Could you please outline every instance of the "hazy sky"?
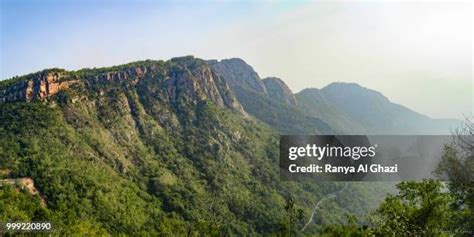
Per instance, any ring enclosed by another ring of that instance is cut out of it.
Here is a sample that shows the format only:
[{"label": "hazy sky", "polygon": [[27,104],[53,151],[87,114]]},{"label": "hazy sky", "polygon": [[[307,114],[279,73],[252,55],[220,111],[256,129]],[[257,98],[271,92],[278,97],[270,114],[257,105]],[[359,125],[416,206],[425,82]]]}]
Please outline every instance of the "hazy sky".
[{"label": "hazy sky", "polygon": [[160,1],[47,1],[1,0],[0,55],[0,80],[52,67],[58,67],[73,70],[85,67],[109,66],[144,59],[168,59],[175,56],[192,55],[206,59],[217,59],[240,57],[254,67],[261,77],[274,76],[282,78],[294,92],[310,87],[320,88],[334,81],[355,82],[366,87],[380,91],[392,101],[435,118],[451,117],[458,118],[474,113],[474,88],[472,76],[472,50],[473,6],[469,1],[459,2],[397,2],[313,1],[309,2],[245,1],[176,1],[172,2]]}]

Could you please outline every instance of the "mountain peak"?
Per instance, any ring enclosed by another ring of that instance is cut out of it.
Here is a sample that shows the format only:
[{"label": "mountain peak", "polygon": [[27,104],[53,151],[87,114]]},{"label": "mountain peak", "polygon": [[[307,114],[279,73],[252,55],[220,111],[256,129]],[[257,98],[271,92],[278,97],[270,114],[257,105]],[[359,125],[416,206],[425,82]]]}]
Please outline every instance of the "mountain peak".
[{"label": "mountain peak", "polygon": [[194,66],[199,66],[205,64],[205,61],[201,59],[197,58],[196,58],[192,55],[186,55],[188,56],[175,57],[170,59],[169,62],[174,63],[179,65]]},{"label": "mountain peak", "polygon": [[321,91],[326,94],[334,94],[332,95],[337,96],[336,94],[347,97],[354,96],[365,98],[368,100],[380,100],[385,102],[389,102],[388,98],[381,93],[377,91],[364,87],[356,83],[338,82],[333,82],[322,88]]},{"label": "mountain peak", "polygon": [[303,93],[301,94],[312,93],[321,93],[321,89],[317,88],[306,88],[297,93],[298,94]]},{"label": "mountain peak", "polygon": [[364,87],[359,84],[351,82],[333,82],[329,84],[322,88],[320,89],[323,90],[340,90],[342,89],[347,90],[369,90],[369,89]]},{"label": "mountain peak", "polygon": [[221,62],[225,62],[237,64],[238,64],[246,65],[251,66],[247,64],[243,59],[239,58],[230,58],[228,59],[222,59]]},{"label": "mountain peak", "polygon": [[285,83],[284,81],[279,78],[275,77],[269,77],[262,80],[265,86],[266,90],[268,94],[272,99],[276,99],[286,104],[291,105],[296,105],[297,103],[295,96],[291,90]]},{"label": "mountain peak", "polygon": [[226,78],[227,82],[232,89],[236,89],[237,87],[241,87],[245,88],[250,89],[258,93],[265,94],[267,93],[265,87],[259,76],[255,70],[243,60],[239,58],[232,58],[230,59],[224,59],[220,61],[215,60],[211,60],[207,61],[211,67],[221,75]]}]

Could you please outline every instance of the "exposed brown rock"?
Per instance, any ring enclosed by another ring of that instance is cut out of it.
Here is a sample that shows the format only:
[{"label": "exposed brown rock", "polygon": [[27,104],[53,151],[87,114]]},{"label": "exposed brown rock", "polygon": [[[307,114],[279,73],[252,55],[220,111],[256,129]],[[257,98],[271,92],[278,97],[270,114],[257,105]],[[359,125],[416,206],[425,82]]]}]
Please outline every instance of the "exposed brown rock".
[{"label": "exposed brown rock", "polygon": [[131,79],[131,84],[134,85],[138,82],[138,80],[146,74],[148,70],[146,67],[137,67],[133,68],[130,68],[125,70],[109,72],[105,73],[96,77],[97,81],[102,82],[107,82],[111,81],[116,82],[122,82],[127,81]]},{"label": "exposed brown rock", "polygon": [[[158,83],[157,88],[164,89],[154,95],[176,104],[178,100],[185,100],[192,103],[197,103],[203,101],[211,101],[218,106],[227,108],[245,115],[247,115],[226,82],[219,74],[204,61],[190,57],[173,58],[170,63],[163,67],[152,64],[127,68],[117,69],[113,69],[90,76],[86,73],[83,78],[79,78],[74,73],[51,71],[45,71],[27,76],[22,81],[0,88],[0,102],[9,102],[24,101],[29,102],[37,99],[43,101],[48,101],[50,97],[63,90],[69,89],[72,85],[80,82],[92,88],[95,83],[104,84],[117,83],[126,86],[137,86],[148,89],[150,83]],[[104,95],[107,89],[100,89],[96,92],[100,95]],[[144,84],[138,85],[145,78],[149,79]]]},{"label": "exposed brown rock", "polygon": [[69,88],[73,84],[77,83],[77,80],[71,80],[67,76],[63,76],[61,73],[55,72],[48,72],[44,73],[39,73],[35,76],[28,80],[20,81],[13,85],[4,88],[0,88],[0,102],[9,102],[24,101],[29,102],[35,99],[46,101],[49,97],[56,94],[60,91]]},{"label": "exposed brown rock", "polygon": [[200,101],[209,100],[219,106],[228,108],[232,110],[237,111],[243,114],[246,114],[240,104],[234,96],[226,82],[214,71],[206,64],[205,64],[190,70],[187,66],[183,65],[183,70],[179,73],[170,73],[167,82],[167,90],[170,102],[174,103],[181,97],[182,97],[196,101]]}]

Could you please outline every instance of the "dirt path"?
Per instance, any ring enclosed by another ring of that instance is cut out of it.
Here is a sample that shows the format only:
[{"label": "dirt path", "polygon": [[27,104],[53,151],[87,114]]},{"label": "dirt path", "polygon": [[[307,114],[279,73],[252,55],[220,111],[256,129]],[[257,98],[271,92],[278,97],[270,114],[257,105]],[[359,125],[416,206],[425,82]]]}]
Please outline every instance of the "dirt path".
[{"label": "dirt path", "polygon": [[326,195],[318,201],[315,205],[313,209],[310,217],[304,226],[301,230],[302,232],[310,225],[313,220],[313,218],[320,205],[323,201],[331,199],[336,197],[338,193],[339,193],[346,189],[348,186],[347,181],[344,185],[344,187],[339,190],[333,192]]}]

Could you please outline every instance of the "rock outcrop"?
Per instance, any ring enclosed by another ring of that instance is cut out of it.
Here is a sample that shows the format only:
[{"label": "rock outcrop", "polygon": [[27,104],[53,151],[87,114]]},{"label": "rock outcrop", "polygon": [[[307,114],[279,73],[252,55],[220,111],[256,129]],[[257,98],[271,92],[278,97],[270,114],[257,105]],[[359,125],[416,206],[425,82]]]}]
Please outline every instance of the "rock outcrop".
[{"label": "rock outcrop", "polygon": [[30,102],[34,100],[47,101],[60,91],[69,89],[72,84],[81,83],[86,90],[79,92],[103,95],[107,91],[114,90],[119,87],[126,88],[133,90],[138,88],[142,93],[148,91],[147,96],[156,97],[175,105],[179,102],[196,104],[203,101],[210,101],[218,106],[227,108],[245,115],[247,115],[227,83],[206,61],[189,56],[170,59],[169,61],[144,61],[107,68],[95,69],[85,69],[74,72],[70,72],[59,69],[51,69],[3,82],[0,86],[0,103],[9,102]]},{"label": "rock outcrop", "polygon": [[168,78],[166,81],[168,95],[171,102],[175,103],[180,97],[188,100],[197,101],[203,101],[207,100],[211,101],[217,105],[223,107],[245,114],[244,110],[234,95],[224,79],[217,74],[208,64],[201,60],[192,58],[188,56],[188,57],[175,58],[171,61],[178,67],[168,71]]},{"label": "rock outcrop", "polygon": [[270,77],[262,80],[265,86],[266,90],[268,94],[271,98],[279,101],[285,104],[295,106],[297,103],[295,96],[289,87],[279,78],[274,77]]},{"label": "rock outcrop", "polygon": [[231,88],[233,90],[240,86],[254,91],[261,94],[267,94],[266,89],[258,74],[255,72],[251,66],[241,59],[237,58],[233,58],[231,59],[226,59],[219,61],[215,60],[211,60],[207,61],[212,68],[219,74],[224,78]]},{"label": "rock outcrop", "polygon": [[24,101],[29,102],[36,99],[44,101],[48,100],[49,97],[58,93],[59,91],[67,89],[73,84],[77,83],[79,80],[73,80],[66,75],[64,75],[60,72],[52,72],[44,71],[39,73],[30,75],[28,79],[19,81],[11,85],[0,88],[0,102],[9,102]]},{"label": "rock outcrop", "polygon": [[156,69],[154,67],[138,66],[136,67],[128,68],[123,70],[113,71],[103,73],[95,77],[95,81],[103,83],[112,82],[119,82],[130,81],[131,85],[135,85],[148,71]]}]

